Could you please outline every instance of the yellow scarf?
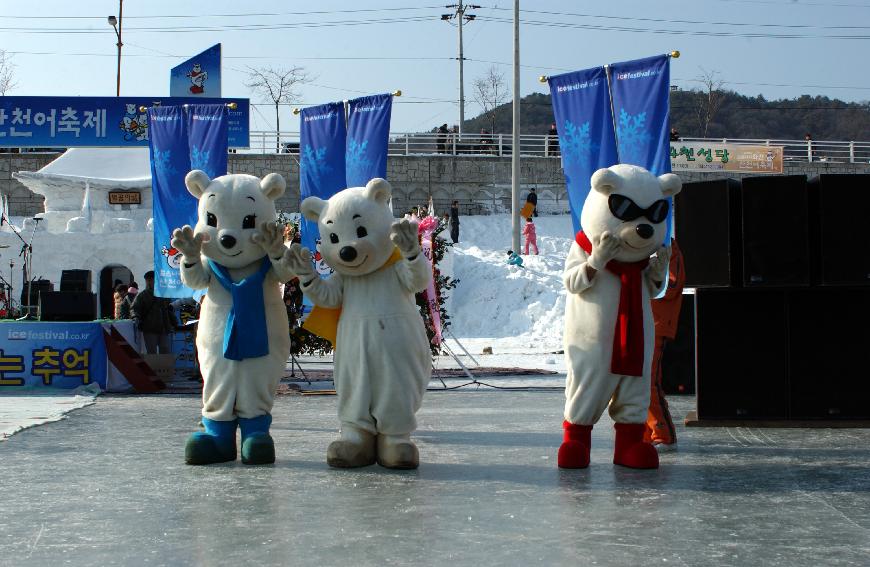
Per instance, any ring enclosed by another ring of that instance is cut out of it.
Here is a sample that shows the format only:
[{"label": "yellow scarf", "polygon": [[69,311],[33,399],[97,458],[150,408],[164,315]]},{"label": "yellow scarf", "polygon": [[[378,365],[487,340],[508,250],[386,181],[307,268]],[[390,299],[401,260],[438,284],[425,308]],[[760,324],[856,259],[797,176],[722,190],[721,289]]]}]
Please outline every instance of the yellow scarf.
[{"label": "yellow scarf", "polygon": [[[321,337],[327,340],[335,347],[337,335],[337,328],[342,309],[340,308],[327,308],[315,305],[311,312],[302,325],[302,328],[313,334]],[[393,253],[381,267],[375,271],[379,271],[392,265],[402,259],[399,249],[394,247]]]}]

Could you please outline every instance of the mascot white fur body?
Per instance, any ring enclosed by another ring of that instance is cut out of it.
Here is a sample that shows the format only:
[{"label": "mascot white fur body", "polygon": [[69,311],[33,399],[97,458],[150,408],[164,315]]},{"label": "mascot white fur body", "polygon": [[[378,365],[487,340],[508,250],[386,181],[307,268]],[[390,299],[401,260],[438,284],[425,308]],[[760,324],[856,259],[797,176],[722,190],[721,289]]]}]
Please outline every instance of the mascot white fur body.
[{"label": "mascot white fur body", "polygon": [[[275,223],[277,217],[274,201],[284,193],[285,182],[279,174],[269,174],[262,180],[249,175],[227,175],[210,180],[204,172],[194,170],[184,179],[190,193],[199,199],[198,222],[195,228],[187,226],[174,231],[172,245],[184,254],[180,268],[182,283],[194,289],[207,289],[201,308],[196,341],[200,368],[203,376],[203,423],[206,433],[195,433],[187,440],[186,457],[188,464],[206,464],[236,459],[235,432],[236,424],[242,429],[242,461],[249,465],[274,462],[274,446],[268,433],[276,387],[285,370],[290,348],[288,318],[279,285],[293,277],[286,260],[282,232]],[[238,327],[234,330],[228,328],[234,320]]]},{"label": "mascot white fur body", "polygon": [[591,180],[591,189],[581,213],[581,231],[572,245],[565,264],[563,281],[567,291],[564,344],[567,361],[566,400],[564,419],[565,437],[557,458],[561,468],[585,468],[589,463],[591,429],[606,408],[616,423],[616,443],[614,463],[635,468],[657,468],[657,452],[652,445],[642,442],[649,403],[651,365],[654,342],[654,328],[650,300],[659,293],[666,279],[670,249],[660,246],[665,237],[668,207],[667,199],[680,191],[681,183],[677,175],[667,174],[657,178],[643,168],[629,165],[617,165],[596,171]]},{"label": "mascot white fur body", "polygon": [[377,462],[385,467],[402,469],[417,468],[420,456],[409,435],[416,429],[415,414],[421,406],[422,398],[431,376],[431,357],[426,331],[413,295],[427,286],[431,273],[418,241],[417,226],[406,221],[395,221],[389,208],[392,187],[383,179],[372,179],[365,188],[348,188],[325,200],[310,196],[303,201],[301,209],[306,218],[318,222],[322,255],[335,272],[329,279],[321,279],[311,266],[311,252],[296,245],[291,246],[292,268],[299,276],[302,290],[320,308],[341,309],[337,330],[334,379],[338,398],[338,412],[341,425],[340,439],[332,443],[327,452],[327,461],[331,466],[344,468],[364,466]]}]

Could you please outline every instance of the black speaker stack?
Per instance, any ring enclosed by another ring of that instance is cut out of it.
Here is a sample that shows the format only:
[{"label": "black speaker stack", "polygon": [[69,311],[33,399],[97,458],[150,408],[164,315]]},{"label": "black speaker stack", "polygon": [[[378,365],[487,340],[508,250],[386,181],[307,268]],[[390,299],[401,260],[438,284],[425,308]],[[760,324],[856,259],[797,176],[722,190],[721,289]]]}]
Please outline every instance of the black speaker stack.
[{"label": "black speaker stack", "polygon": [[93,321],[96,317],[96,295],[88,291],[62,291],[41,292],[39,296],[38,311],[38,320],[43,321],[61,321],[72,322]]},{"label": "black speaker stack", "polygon": [[870,342],[870,247],[864,244],[862,212],[870,209],[870,174],[824,174],[808,180],[803,176],[765,176],[687,183],[675,200],[675,232],[684,256],[687,288],[694,288],[695,373],[698,420],[789,420],[793,421],[870,420],[870,371],[864,366]]}]

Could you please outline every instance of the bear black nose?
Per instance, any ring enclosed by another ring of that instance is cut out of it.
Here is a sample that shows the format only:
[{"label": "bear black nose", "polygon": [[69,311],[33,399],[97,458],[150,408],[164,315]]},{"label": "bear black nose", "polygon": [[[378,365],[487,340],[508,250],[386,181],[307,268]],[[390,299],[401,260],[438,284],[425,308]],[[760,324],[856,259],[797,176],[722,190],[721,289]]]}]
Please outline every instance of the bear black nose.
[{"label": "bear black nose", "polygon": [[346,262],[351,262],[357,257],[357,253],[356,249],[350,246],[346,246],[340,249],[339,255],[342,260]]},{"label": "bear black nose", "polygon": [[651,225],[645,224],[641,224],[636,227],[636,231],[641,238],[648,239],[652,237],[654,233],[654,229]]},{"label": "bear black nose", "polygon": [[222,235],[219,240],[221,245],[225,248],[230,249],[234,247],[237,241],[236,238],[230,235]]}]

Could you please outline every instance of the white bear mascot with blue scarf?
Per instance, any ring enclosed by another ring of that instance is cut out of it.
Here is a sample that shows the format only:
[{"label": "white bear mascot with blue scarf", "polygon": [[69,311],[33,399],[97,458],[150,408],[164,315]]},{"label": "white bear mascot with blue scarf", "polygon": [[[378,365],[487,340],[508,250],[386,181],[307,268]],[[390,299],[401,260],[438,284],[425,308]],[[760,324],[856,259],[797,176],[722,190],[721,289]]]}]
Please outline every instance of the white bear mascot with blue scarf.
[{"label": "white bear mascot with blue scarf", "polygon": [[275,391],[285,369],[290,350],[288,319],[280,285],[293,277],[287,265],[283,235],[276,223],[275,200],[285,192],[285,180],[274,172],[261,179],[250,175],[232,174],[210,180],[204,172],[194,169],[184,179],[188,190],[199,202],[197,227],[186,226],[173,232],[171,244],[183,254],[180,270],[182,282],[193,289],[208,289],[201,308],[196,342],[200,367],[204,379],[202,421],[205,431],[193,433],[187,441],[185,452],[186,463],[196,465],[236,460],[236,427],[240,428],[242,461],[246,464],[267,464],[275,461],[274,444],[269,432]]}]

